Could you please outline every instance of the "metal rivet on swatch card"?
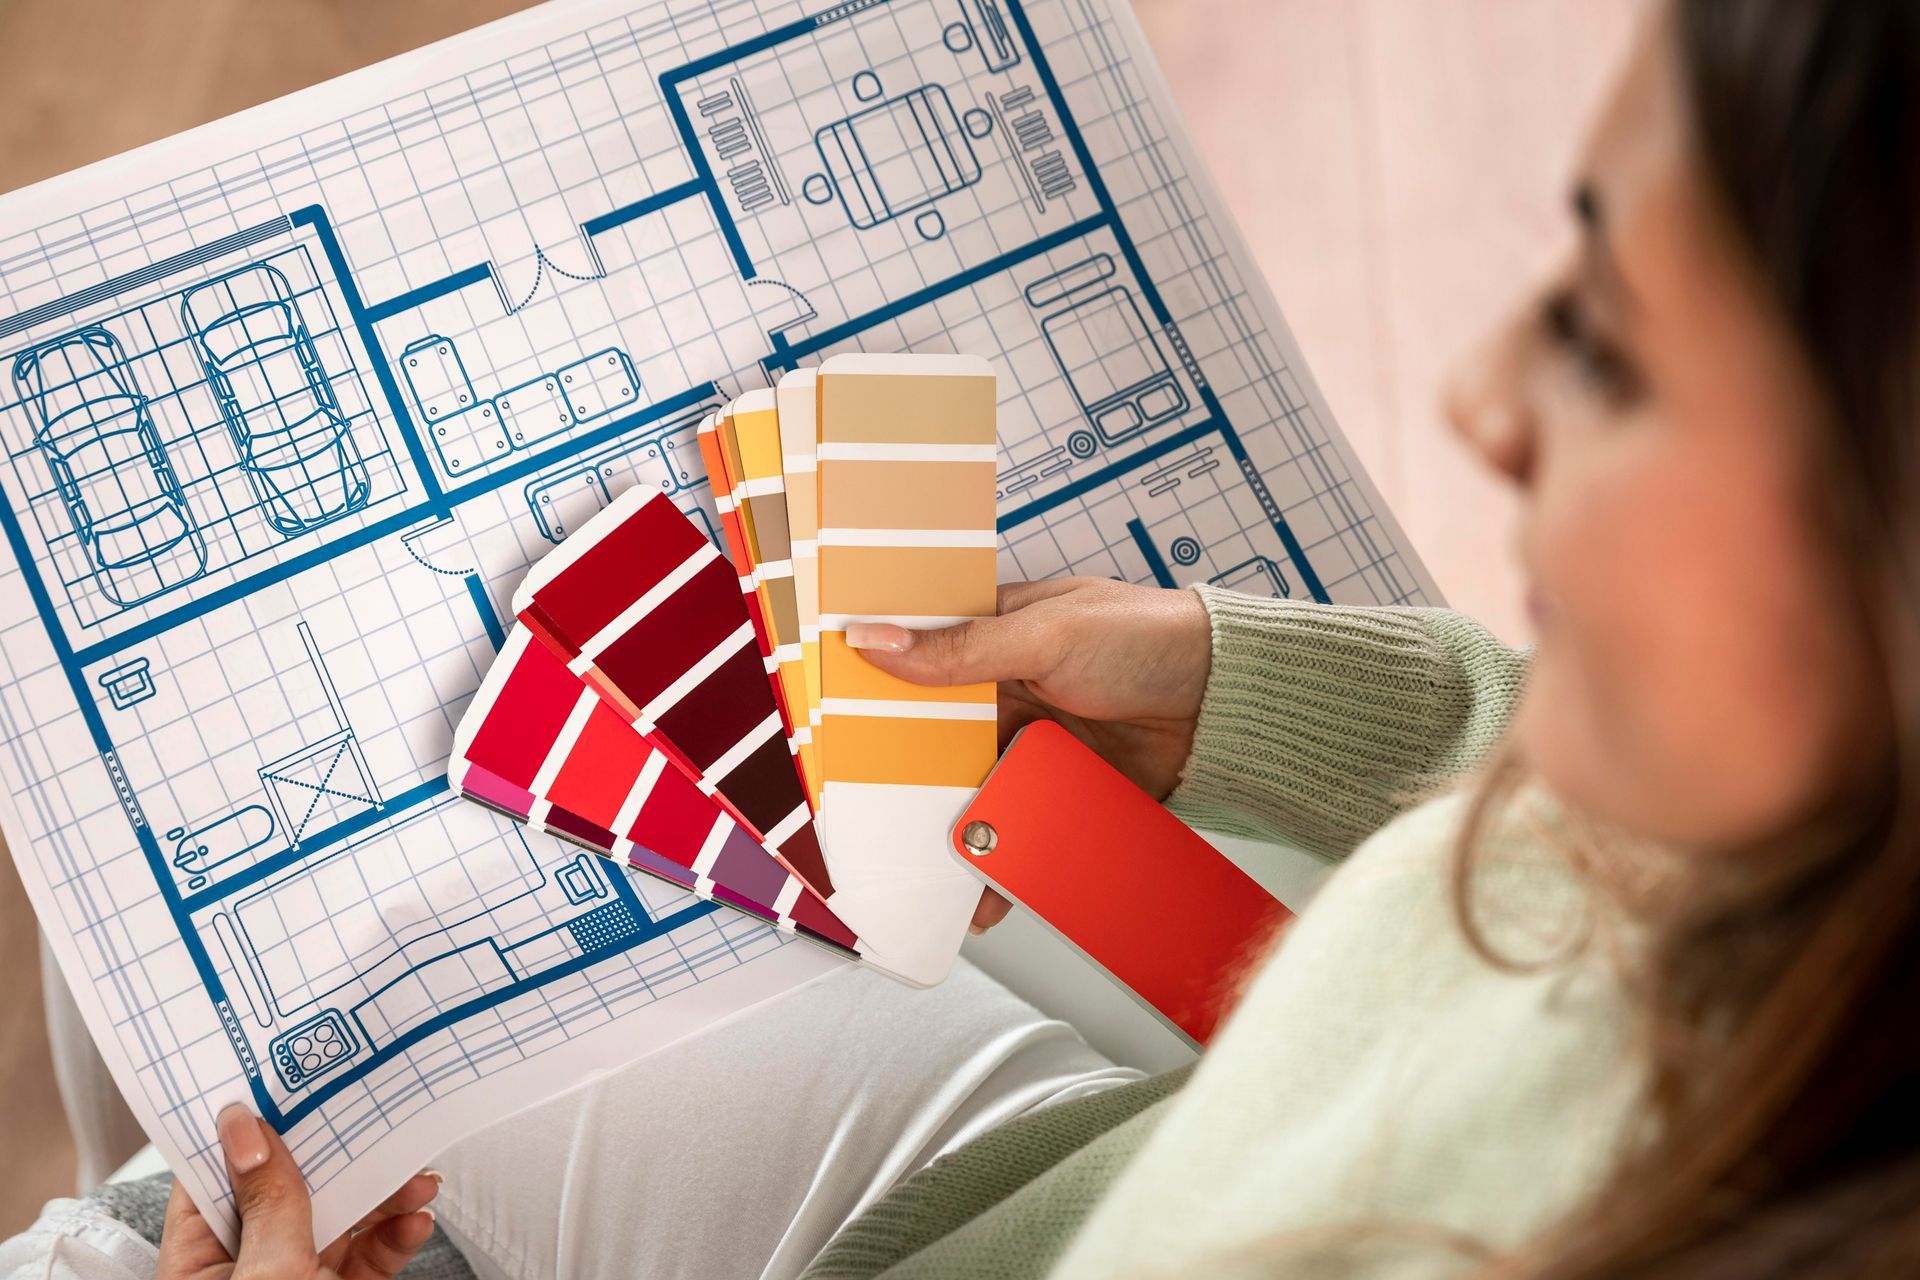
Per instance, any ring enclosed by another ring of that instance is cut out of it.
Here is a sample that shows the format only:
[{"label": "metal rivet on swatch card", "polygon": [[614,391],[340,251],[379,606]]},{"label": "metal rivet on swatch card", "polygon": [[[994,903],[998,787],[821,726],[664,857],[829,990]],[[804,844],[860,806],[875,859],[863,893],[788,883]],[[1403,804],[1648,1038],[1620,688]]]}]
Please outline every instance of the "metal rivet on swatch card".
[{"label": "metal rivet on swatch card", "polygon": [[974,856],[982,856],[993,851],[997,843],[997,833],[994,827],[983,821],[975,820],[966,824],[961,833],[961,841]]}]

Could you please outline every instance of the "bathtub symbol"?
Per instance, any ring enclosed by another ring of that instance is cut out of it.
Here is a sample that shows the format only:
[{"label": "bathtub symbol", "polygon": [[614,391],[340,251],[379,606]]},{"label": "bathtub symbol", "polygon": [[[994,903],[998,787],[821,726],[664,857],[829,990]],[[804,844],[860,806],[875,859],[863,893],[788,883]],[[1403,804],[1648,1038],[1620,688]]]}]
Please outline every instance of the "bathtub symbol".
[{"label": "bathtub symbol", "polygon": [[171,864],[189,876],[188,887],[194,890],[203,887],[214,869],[257,848],[272,838],[275,827],[273,815],[264,805],[251,804],[197,829],[177,827],[167,831],[167,839],[177,842]]}]

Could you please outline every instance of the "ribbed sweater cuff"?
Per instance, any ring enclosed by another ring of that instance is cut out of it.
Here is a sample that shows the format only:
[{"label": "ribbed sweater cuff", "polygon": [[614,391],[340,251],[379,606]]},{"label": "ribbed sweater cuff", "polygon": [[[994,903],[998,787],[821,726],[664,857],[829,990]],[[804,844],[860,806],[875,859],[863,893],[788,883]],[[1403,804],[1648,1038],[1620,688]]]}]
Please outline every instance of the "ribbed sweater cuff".
[{"label": "ribbed sweater cuff", "polygon": [[1527,660],[1460,615],[1440,610],[1341,607],[1255,597],[1199,586],[1212,626],[1212,663],[1191,757],[1168,805],[1194,826],[1257,838],[1287,840],[1327,856],[1341,856],[1407,806],[1475,769],[1498,742],[1524,679]]}]

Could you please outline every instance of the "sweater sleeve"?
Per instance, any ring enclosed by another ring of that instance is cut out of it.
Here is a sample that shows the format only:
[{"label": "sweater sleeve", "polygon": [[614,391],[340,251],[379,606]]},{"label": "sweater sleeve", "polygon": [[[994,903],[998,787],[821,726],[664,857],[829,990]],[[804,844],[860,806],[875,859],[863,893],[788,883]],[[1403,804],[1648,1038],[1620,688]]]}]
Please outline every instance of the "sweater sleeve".
[{"label": "sweater sleeve", "polygon": [[1261,839],[1283,839],[1325,856],[1341,857],[1404,809],[1461,779],[1481,765],[1500,739],[1525,680],[1530,654],[1504,645],[1478,624],[1451,611],[1407,608],[1356,608],[1260,598],[1199,586],[1212,625],[1212,664],[1190,759],[1167,806],[1195,827]]}]

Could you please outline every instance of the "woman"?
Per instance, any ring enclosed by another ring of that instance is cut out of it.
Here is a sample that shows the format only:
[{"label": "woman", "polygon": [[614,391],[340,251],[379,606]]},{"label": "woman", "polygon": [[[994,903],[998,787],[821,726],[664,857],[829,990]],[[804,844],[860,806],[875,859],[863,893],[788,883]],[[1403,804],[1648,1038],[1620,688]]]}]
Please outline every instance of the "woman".
[{"label": "woman", "polygon": [[[793,1112],[813,1174],[694,1176],[686,1199],[625,1194],[648,1176],[645,1149],[593,1150],[591,1116],[632,1121],[606,1096],[454,1149],[441,1202],[483,1270],[716,1275],[794,1272],[831,1235],[807,1276],[1202,1275],[1844,1276],[1920,1272],[1920,1037],[1910,1007],[1920,969],[1920,854],[1905,778],[1920,747],[1920,448],[1920,14],[1908,0],[1677,0],[1657,17],[1596,130],[1573,199],[1580,247],[1460,382],[1453,414],[1466,440],[1517,486],[1539,649],[1529,660],[1446,612],[1338,609],[1079,581],[1009,587],[1000,618],[922,637],[871,627],[858,639],[878,665],[924,683],[999,679],[1009,720],[1055,715],[1196,823],[1301,842],[1347,862],[1255,973],[1230,1024],[1192,1075],[1123,1083],[1066,1050],[1048,1067],[1003,1051],[903,1150],[873,1141],[849,1162]],[[991,1040],[1021,1016],[966,1014],[1006,997],[964,972],[956,994],[886,997],[850,978],[834,997],[875,1043],[905,1045],[907,1018],[979,1016],[961,1039]],[[869,1094],[923,1097],[944,1085],[875,1069]],[[812,1176],[811,1190],[754,1226],[766,1189]],[[578,1137],[583,1145],[540,1154],[540,1126]],[[241,1250],[278,1227],[248,1215]],[[749,1025],[732,1047],[781,1043]]]}]

